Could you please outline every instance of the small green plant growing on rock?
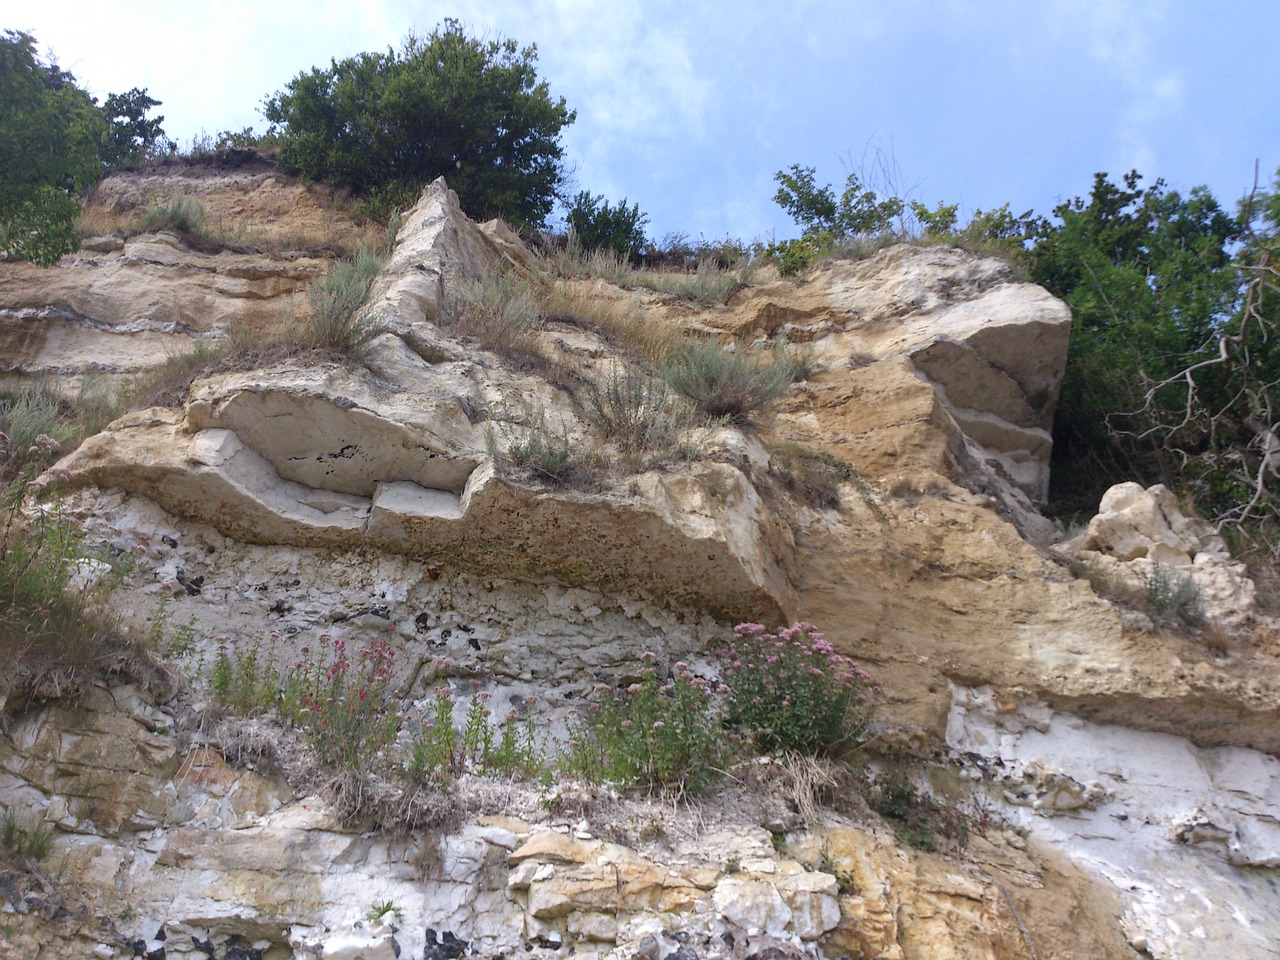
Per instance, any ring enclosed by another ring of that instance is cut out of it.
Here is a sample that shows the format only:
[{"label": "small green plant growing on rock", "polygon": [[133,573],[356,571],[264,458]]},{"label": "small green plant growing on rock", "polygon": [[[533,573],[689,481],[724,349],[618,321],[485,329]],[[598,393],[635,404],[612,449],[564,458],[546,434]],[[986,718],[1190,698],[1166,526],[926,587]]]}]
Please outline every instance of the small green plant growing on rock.
[{"label": "small green plant growing on rock", "polygon": [[39,861],[46,859],[53,850],[53,831],[43,829],[37,824],[25,824],[12,809],[8,809],[0,819],[0,849],[11,856],[20,860],[32,859]]},{"label": "small green plant growing on rock", "polygon": [[559,488],[593,489],[598,486],[604,471],[603,458],[570,432],[563,423],[558,431],[548,423],[545,409],[539,407],[527,420],[524,431],[518,433],[509,428],[505,438],[501,439],[491,425],[486,434],[488,452],[502,471],[519,479],[530,480]]},{"label": "small green plant growing on rock", "polygon": [[1146,602],[1148,610],[1159,620],[1170,621],[1180,618],[1195,625],[1203,620],[1202,595],[1200,588],[1190,573],[1180,571],[1166,564],[1156,563],[1138,576],[1146,590]]},{"label": "small green plant growing on rock", "polygon": [[605,695],[572,719],[568,754],[562,759],[565,770],[571,775],[592,782],[608,781],[626,786],[673,787],[696,792],[714,780],[725,756],[725,740],[717,729],[716,714],[711,702],[712,683],[692,674],[683,662],[675,663],[671,677],[659,677],[653,653],[643,655],[642,678],[617,691],[601,683],[595,693]]},{"label": "small green plant growing on rock", "polygon": [[869,800],[871,808],[888,820],[898,840],[914,848],[930,852],[938,850],[944,840],[962,848],[968,841],[968,820],[962,812],[919,790],[901,775],[891,775],[873,787]]},{"label": "small green plant growing on rock", "polygon": [[364,917],[371,923],[379,923],[391,916],[398,920],[401,916],[401,909],[391,899],[373,903]]}]

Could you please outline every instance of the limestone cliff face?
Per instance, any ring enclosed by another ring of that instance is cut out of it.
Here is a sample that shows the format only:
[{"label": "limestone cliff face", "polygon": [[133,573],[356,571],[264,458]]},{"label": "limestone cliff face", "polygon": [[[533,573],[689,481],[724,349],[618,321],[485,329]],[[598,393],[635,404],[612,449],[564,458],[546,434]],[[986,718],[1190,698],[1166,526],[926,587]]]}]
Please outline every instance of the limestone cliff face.
[{"label": "limestone cliff face", "polygon": [[[952,780],[935,789],[992,807],[1024,834],[993,828],[956,858],[906,851],[865,810],[808,824],[776,822],[757,803],[701,813],[704,828],[635,807],[563,816],[512,790],[453,833],[400,840],[344,832],[325,802],[266,772],[227,767],[215,730],[175,738],[181,711],[120,688],[98,691],[76,709],[54,705],[14,720],[0,745],[0,790],[59,826],[67,873],[145,956],[163,930],[169,956],[245,948],[271,957],[348,956],[455,956],[437,935],[449,930],[482,956],[558,942],[615,959],[766,956],[1030,958],[1275,956],[1277,896],[1263,880],[1278,865],[1280,686],[1273,625],[1237,595],[1215,641],[1141,617],[1099,595],[1047,549],[1053,528],[1036,512],[1045,495],[1051,421],[1071,320],[1063,305],[996,262],[945,248],[898,247],[818,270],[805,283],[753,286],[714,310],[596,284],[598,298],[632,301],[656,323],[806,345],[819,371],[790,392],[761,432],[725,429],[698,436],[705,455],[687,465],[620,478],[594,493],[548,490],[505,479],[494,469],[486,428],[522,431],[534,420],[588,441],[593,429],[565,391],[465,342],[443,319],[455,281],[500,265],[537,277],[540,264],[502,224],[473,225],[439,181],[409,213],[367,308],[384,327],[362,366],[282,364],[194,383],[183,408],[134,411],[68,457],[73,508],[91,536],[138,559],[114,602],[140,617],[164,597],[171,617],[200,637],[274,635],[284,658],[322,630],[352,641],[383,636],[397,648],[397,692],[407,705],[427,696],[442,657],[495,698],[546,696],[553,727],[601,675],[625,675],[643,651],[698,663],[736,619],[813,621],[886,688],[882,738],[921,756],[947,757]],[[97,341],[60,352],[58,331],[100,329],[126,369],[158,356],[157,337],[208,335],[252,304],[172,239],[144,237],[67,261],[41,296],[23,266],[0,265],[0,315],[17,369],[86,372]],[[770,442],[800,443],[854,463],[868,486],[843,486],[839,509],[815,508],[790,497],[770,473]],[[26,917],[11,936],[52,943],[41,956],[130,954],[91,925],[52,927]],[[609,344],[582,331],[545,331],[588,376],[610,358]],[[1119,513],[1069,554],[1128,564]],[[204,186],[211,207],[279,186],[242,177]],[[402,907],[399,930],[351,924],[384,899]],[[159,245],[187,264],[177,273],[128,261]],[[187,325],[164,332],[135,322],[125,302]],[[666,839],[628,835],[622,824],[653,815]],[[1159,533],[1144,527],[1144,557],[1168,561]],[[1190,541],[1176,544],[1189,569],[1214,551]],[[790,830],[786,852],[774,851],[764,822]],[[306,261],[261,266],[309,277]],[[239,278],[293,297],[282,278],[248,280]],[[207,638],[187,653],[189,666],[212,654]]]}]

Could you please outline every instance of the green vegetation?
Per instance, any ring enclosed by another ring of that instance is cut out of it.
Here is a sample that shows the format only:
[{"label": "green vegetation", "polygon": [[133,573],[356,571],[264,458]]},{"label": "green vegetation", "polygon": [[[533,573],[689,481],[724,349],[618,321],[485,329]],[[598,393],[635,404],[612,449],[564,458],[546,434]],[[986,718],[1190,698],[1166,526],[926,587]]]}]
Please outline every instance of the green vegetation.
[{"label": "green vegetation", "polygon": [[[0,852],[21,861],[29,859],[40,861],[47,859],[52,852],[54,836],[52,830],[44,829],[36,823],[28,825],[22,821],[11,807],[0,818]],[[26,820],[35,821],[37,817],[33,814]]]},{"label": "green vegetation", "polygon": [[858,491],[864,502],[879,516],[884,516],[872,487],[851,464],[827,452],[793,444],[776,444],[769,447],[770,460],[769,469],[771,474],[779,479],[784,487],[812,506],[828,509],[837,509],[841,506],[840,489],[842,484],[852,484]]},{"label": "green vegetation", "polygon": [[347,185],[382,200],[388,209],[405,197],[415,198],[425,184],[444,174],[468,214],[479,219],[500,216],[516,224],[540,225],[550,213],[563,177],[561,131],[576,115],[536,77],[536,47],[519,47],[514,40],[487,40],[471,37],[458,21],[449,19],[425,37],[409,35],[398,52],[364,53],[297,75],[285,89],[268,98],[263,112],[278,136],[280,164],[307,177]]},{"label": "green vegetation", "polygon": [[8,29],[0,34],[0,127],[0,254],[49,266],[79,246],[74,227],[79,210],[79,193],[99,180],[110,165],[130,162],[162,147],[161,118],[146,120],[146,113],[159,104],[139,89],[109,96],[104,107],[76,83],[75,76],[38,56],[35,37]]},{"label": "green vegetation", "polygon": [[593,489],[598,487],[607,467],[603,457],[584,442],[570,433],[567,425],[562,423],[558,430],[547,422],[545,409],[539,408],[519,426],[508,421],[505,439],[500,442],[496,429],[488,429],[486,437],[489,454],[504,472],[559,488]]},{"label": "green vegetation", "polygon": [[570,233],[568,243],[586,251],[608,251],[621,260],[638,262],[647,244],[644,227],[648,220],[647,215],[641,213],[637,204],[627,207],[625,198],[615,206],[611,206],[603,196],[594,197],[586,190],[576,195],[568,207],[567,220]]},{"label": "green vegetation", "polygon": [[745,731],[760,752],[791,752],[809,755],[840,755],[860,741],[871,718],[874,687],[869,676],[850,659],[835,652],[834,648],[812,624],[798,623],[772,632],[760,624],[746,623],[736,626],[734,643],[717,654],[729,692],[726,701],[725,723]]},{"label": "green vegetation", "polygon": [[0,114],[0,253],[48,266],[79,247],[73,225],[79,209],[78,193],[102,176],[100,145],[106,124],[92,97],[76,85],[72,75],[38,58],[35,39],[28,34],[6,31],[0,37],[0,102],[5,105]]},{"label": "green vegetation", "polygon": [[969,819],[963,812],[918,789],[901,774],[896,772],[872,785],[869,800],[871,808],[887,820],[899,841],[917,849],[933,852],[942,848],[945,841],[955,846],[963,847],[967,843],[969,834]]},{"label": "green vegetation", "polygon": [[610,690],[607,685],[599,685],[596,692],[609,694],[592,703],[572,720],[563,767],[569,775],[590,782],[612,782],[623,786],[670,787],[696,792],[720,777],[728,743],[717,728],[711,683],[693,675],[682,662],[675,665],[670,679],[659,678],[652,655],[647,653],[640,679],[621,690]]},{"label": "green vegetation", "polygon": [[333,350],[346,354],[355,354],[377,334],[380,328],[374,318],[356,319],[366,300],[371,283],[385,262],[385,257],[366,249],[359,251],[353,259],[336,261],[324,278],[313,280],[309,290],[311,313],[310,321],[302,327],[300,339],[312,348]]},{"label": "green vegetation", "polygon": [[606,442],[610,442],[630,465],[649,464],[670,458],[689,459],[693,454],[683,439],[683,432],[694,425],[693,411],[682,400],[672,395],[664,381],[633,365],[612,363],[606,378],[588,388],[588,417],[601,432]]},{"label": "green vegetation", "polygon": [[1200,623],[1203,618],[1201,590],[1191,574],[1162,563],[1156,563],[1139,575],[1145,589],[1147,609],[1158,619],[1166,622],[1181,619],[1192,624]]},{"label": "green vegetation", "polygon": [[203,204],[197,199],[184,196],[174,196],[153,206],[140,217],[137,223],[138,229],[143,232],[170,231],[189,239],[197,237],[202,233],[206,220],[206,212]]},{"label": "green vegetation", "polygon": [[[777,753],[790,765],[800,757],[846,755],[865,735],[877,689],[854,663],[835,654],[811,625],[800,624],[770,632],[758,625],[742,624],[721,659],[720,677],[696,675],[685,662],[660,667],[654,653],[643,653],[634,673],[614,683],[598,683],[584,704],[571,710],[564,745],[536,732],[532,698],[513,707],[498,722],[481,681],[474,679],[462,720],[454,687],[440,682],[426,702],[406,710],[391,687],[396,657],[386,640],[373,641],[352,655],[341,640],[322,633],[314,646],[304,643],[290,665],[283,665],[278,635],[240,640],[220,636],[207,684],[222,709],[245,716],[275,715],[302,733],[319,765],[345,775],[397,777],[406,790],[445,787],[467,774],[549,780],[557,773],[587,782],[688,792],[704,790],[722,777],[728,766],[763,752]],[[432,674],[449,667],[449,661],[433,661]]]},{"label": "green vegetation", "polygon": [[14,397],[0,399],[0,542],[0,698],[9,696],[8,708],[12,710],[43,677],[71,691],[111,659],[125,663],[138,652],[123,638],[116,618],[101,601],[125,561],[97,555],[87,547],[78,528],[59,511],[56,501],[38,510],[23,510],[30,498],[44,495],[59,478],[56,471],[41,475],[61,448],[59,438],[78,439],[73,428],[62,421],[60,404],[49,392],[34,387]]},{"label": "green vegetation", "polygon": [[[758,259],[745,249],[730,259],[721,258],[709,250],[688,254],[694,265],[691,269],[652,268],[638,265],[608,249],[590,250],[571,244],[550,259],[550,268],[555,275],[569,279],[599,279],[626,289],[647,289],[688,301],[695,306],[706,307],[725,304],[731,295],[749,283],[758,265]],[[686,262],[682,254],[670,258]],[[661,251],[650,251],[661,260]]]},{"label": "green vegetation", "polygon": [[780,348],[766,351],[752,351],[739,345],[727,350],[714,342],[693,341],[669,358],[662,367],[662,375],[675,391],[693,402],[701,412],[712,418],[722,418],[734,424],[747,424],[754,415],[767,411],[799,377],[801,369],[795,357]]}]

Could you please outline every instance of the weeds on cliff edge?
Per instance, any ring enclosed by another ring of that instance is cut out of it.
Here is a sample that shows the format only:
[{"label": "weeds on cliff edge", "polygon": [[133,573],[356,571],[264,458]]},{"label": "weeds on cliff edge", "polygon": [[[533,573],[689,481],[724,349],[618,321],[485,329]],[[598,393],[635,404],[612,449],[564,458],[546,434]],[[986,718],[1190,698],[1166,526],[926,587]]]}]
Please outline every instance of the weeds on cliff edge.
[{"label": "weeds on cliff edge", "polygon": [[195,198],[179,195],[175,195],[164,201],[153,206],[138,219],[137,226],[143,232],[167,231],[176,233],[185,239],[200,239],[208,215],[202,202]]},{"label": "weeds on cliff edge", "polygon": [[964,812],[951,805],[942,802],[916,787],[900,773],[893,772],[871,786],[868,801],[872,809],[888,821],[898,840],[914,848],[930,852],[939,851],[945,840],[956,847],[965,847],[969,836],[969,819]]},{"label": "weeds on cliff edge", "polygon": [[312,281],[308,294],[311,307],[311,318],[301,331],[301,339],[311,347],[334,350],[347,354],[355,354],[381,331],[376,318],[367,316],[357,319],[366,300],[371,283],[385,262],[385,258],[368,249],[362,249],[352,258],[335,262],[327,275]]},{"label": "weeds on cliff edge", "polygon": [[694,413],[685,400],[672,394],[665,382],[632,365],[610,364],[608,375],[587,389],[587,412],[589,420],[600,430],[606,442],[611,443],[629,464],[650,466],[661,461],[694,459],[697,449],[685,439],[686,432],[695,425]]},{"label": "weeds on cliff edge", "polygon": [[821,756],[842,754],[860,741],[874,713],[874,696],[880,692],[867,673],[852,660],[837,653],[815,626],[802,622],[773,631],[752,622],[737,625],[733,643],[714,654],[721,665],[724,683],[729,690],[725,707],[725,724],[743,732],[761,752],[791,752]]},{"label": "weeds on cliff edge", "polygon": [[764,351],[753,351],[739,345],[726,349],[714,342],[690,342],[663,363],[661,373],[673,389],[693,402],[701,412],[712,418],[721,418],[738,425],[748,424],[752,417],[769,409],[796,380],[800,369],[795,358],[782,348]]},{"label": "weeds on cliff edge", "polygon": [[472,338],[484,348],[503,355],[525,354],[536,349],[533,339],[540,317],[538,298],[531,282],[513,271],[491,268],[478,277],[459,277],[454,284],[452,309],[441,317],[442,324]]},{"label": "weeds on cliff edge", "polygon": [[521,424],[509,419],[503,422],[501,433],[492,423],[485,429],[488,452],[501,472],[516,479],[545,483],[553,487],[592,490],[599,488],[607,466],[602,456],[570,433],[567,425],[562,424],[558,430],[548,423],[545,409],[540,407]]},{"label": "weeds on cliff edge", "polygon": [[673,269],[635,265],[611,251],[600,249],[587,251],[573,244],[566,244],[563,248],[555,251],[549,257],[550,270],[554,275],[566,279],[598,279],[624,289],[641,288],[668,295],[702,307],[722,305],[737,291],[750,284],[760,261],[739,244],[734,255],[724,254],[719,247],[703,249],[702,253],[673,254],[668,262],[674,265],[677,258],[680,265]]},{"label": "weeds on cliff edge", "polygon": [[1158,619],[1167,622],[1181,618],[1192,625],[1201,623],[1204,619],[1202,591],[1191,574],[1162,563],[1155,563],[1138,574],[1145,591],[1146,606],[1150,613]]},{"label": "weeds on cliff edge", "polygon": [[840,489],[843,484],[853,485],[865,503],[882,520],[884,516],[873,489],[852,464],[827,452],[795,444],[786,443],[770,445],[769,471],[787,489],[813,506],[828,509],[840,509]]},{"label": "weeds on cliff edge", "polygon": [[[79,438],[68,419],[63,399],[51,386],[41,380],[28,385],[14,395],[0,395],[0,430],[6,437],[0,462],[0,480],[10,481],[24,473],[32,473],[47,464],[51,454]],[[47,438],[38,444],[39,437]],[[56,446],[48,447],[49,440]]]}]

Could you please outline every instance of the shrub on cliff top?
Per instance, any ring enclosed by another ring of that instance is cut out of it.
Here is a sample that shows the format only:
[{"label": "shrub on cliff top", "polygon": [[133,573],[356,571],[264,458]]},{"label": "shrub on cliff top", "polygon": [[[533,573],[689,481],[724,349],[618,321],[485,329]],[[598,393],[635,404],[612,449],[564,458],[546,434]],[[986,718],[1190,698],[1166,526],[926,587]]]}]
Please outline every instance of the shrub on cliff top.
[{"label": "shrub on cliff top", "polygon": [[437,176],[447,176],[464,209],[475,218],[501,216],[517,224],[539,225],[550,213],[563,178],[561,129],[576,118],[563,99],[553,99],[546,83],[536,76],[536,46],[520,47],[512,40],[486,40],[469,36],[460,22],[448,18],[427,37],[409,35],[398,52],[364,53],[300,74],[265,102],[264,115],[279,133],[279,163],[312,178],[345,184],[364,192],[405,187],[414,193]]}]

